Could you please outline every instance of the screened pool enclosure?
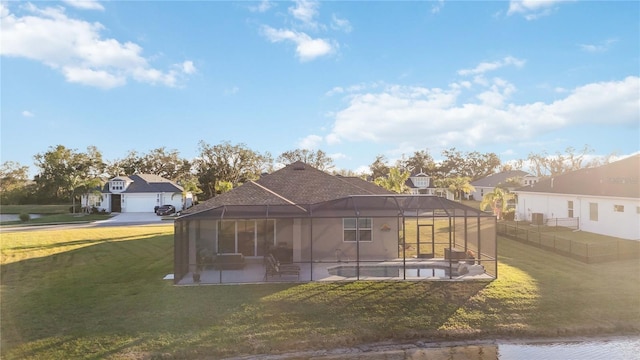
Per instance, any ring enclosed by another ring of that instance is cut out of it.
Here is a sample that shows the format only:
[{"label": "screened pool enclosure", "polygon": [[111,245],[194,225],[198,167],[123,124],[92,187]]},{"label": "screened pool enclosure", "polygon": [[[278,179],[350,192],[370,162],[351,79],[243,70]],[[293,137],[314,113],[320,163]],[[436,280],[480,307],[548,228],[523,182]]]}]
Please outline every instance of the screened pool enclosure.
[{"label": "screened pool enclosure", "polygon": [[421,280],[439,280],[496,279],[497,272],[496,220],[494,216],[457,202],[434,196],[422,195],[355,195],[315,204],[225,205],[179,217],[175,223],[174,283],[181,284],[252,283],[286,281]]}]

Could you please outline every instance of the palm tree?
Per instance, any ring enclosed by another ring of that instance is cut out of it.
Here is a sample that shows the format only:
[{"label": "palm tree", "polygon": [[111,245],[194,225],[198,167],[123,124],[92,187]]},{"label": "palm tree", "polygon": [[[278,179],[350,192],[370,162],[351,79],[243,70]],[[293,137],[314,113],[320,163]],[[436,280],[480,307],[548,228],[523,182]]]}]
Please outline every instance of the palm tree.
[{"label": "palm tree", "polygon": [[462,193],[467,194],[476,190],[470,183],[471,178],[467,177],[457,177],[455,178],[449,179],[448,184],[448,189],[454,193],[454,198],[459,199],[457,200],[462,200]]},{"label": "palm tree", "polygon": [[498,220],[502,219],[502,214],[507,211],[507,206],[509,200],[515,199],[515,194],[511,193],[506,189],[496,187],[493,191],[484,195],[482,200],[480,204],[480,209],[484,211],[487,207],[491,207],[493,214],[497,216]]},{"label": "palm tree", "polygon": [[384,188],[388,190],[393,191],[397,193],[404,193],[408,192],[408,186],[405,184],[411,173],[407,171],[401,171],[400,169],[393,167],[395,168],[390,168],[388,176],[384,177],[379,177],[374,180],[375,184]]}]

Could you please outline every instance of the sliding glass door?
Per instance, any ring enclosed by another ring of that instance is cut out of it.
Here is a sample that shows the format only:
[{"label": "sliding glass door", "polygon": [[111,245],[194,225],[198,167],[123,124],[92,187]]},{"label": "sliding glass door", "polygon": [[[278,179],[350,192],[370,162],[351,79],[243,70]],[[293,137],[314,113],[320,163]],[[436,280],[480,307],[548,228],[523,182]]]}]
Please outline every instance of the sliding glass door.
[{"label": "sliding glass door", "polygon": [[266,247],[275,245],[275,220],[225,220],[219,222],[218,231],[218,253],[241,253],[245,256],[264,256]]}]

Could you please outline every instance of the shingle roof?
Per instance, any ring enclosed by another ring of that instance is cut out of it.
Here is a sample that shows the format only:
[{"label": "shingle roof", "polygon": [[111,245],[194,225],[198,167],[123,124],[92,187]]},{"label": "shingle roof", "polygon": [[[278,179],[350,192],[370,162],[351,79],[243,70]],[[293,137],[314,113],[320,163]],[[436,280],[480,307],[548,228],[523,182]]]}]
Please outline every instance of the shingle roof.
[{"label": "shingle roof", "polygon": [[470,184],[475,187],[496,187],[500,184],[504,184],[508,179],[512,178],[523,177],[530,174],[526,172],[521,170],[513,170],[509,171],[506,171],[490,175],[484,178],[471,182]]},{"label": "shingle roof", "polygon": [[542,180],[533,185],[517,189],[516,192],[535,192],[568,194],[636,198],[640,198],[640,155],[636,155],[598,167],[592,168],[585,168],[550,178]]},{"label": "shingle roof", "polygon": [[[131,181],[123,193],[171,193],[182,192],[184,189],[170,180],[157,175],[149,174],[139,174],[126,177],[122,176],[117,177],[118,179]],[[109,193],[109,185],[107,182],[102,189],[102,193]]]},{"label": "shingle roof", "polygon": [[271,205],[294,204],[304,205],[317,203],[353,195],[363,195],[392,194],[392,192],[357,177],[350,177],[334,176],[314,168],[302,162],[295,162],[270,174],[265,175],[255,182],[248,182],[228,192],[215,197],[193,207],[184,212],[185,214],[198,212],[224,205]]}]

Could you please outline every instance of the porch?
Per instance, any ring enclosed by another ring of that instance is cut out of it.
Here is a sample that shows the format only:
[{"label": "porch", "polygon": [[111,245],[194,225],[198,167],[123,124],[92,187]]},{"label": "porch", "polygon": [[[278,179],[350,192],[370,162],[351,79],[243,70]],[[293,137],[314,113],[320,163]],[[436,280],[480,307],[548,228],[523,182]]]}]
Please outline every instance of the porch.
[{"label": "porch", "polygon": [[[178,218],[175,223],[175,252],[174,281],[176,285],[194,284],[192,273],[199,268],[200,284],[331,281],[375,279],[404,280],[462,280],[479,278],[496,279],[497,272],[496,220],[494,216],[456,202],[432,196],[420,195],[380,195],[376,196],[351,196],[317,204],[301,205],[225,205]],[[289,275],[265,277],[266,268],[262,258],[267,254],[274,254],[278,250],[286,251],[287,257],[283,262],[293,262],[301,269]],[[221,255],[242,256],[245,260],[240,269],[201,267]],[[475,266],[468,266],[466,258],[473,259]]]},{"label": "porch", "polygon": [[394,259],[386,261],[313,262],[297,263],[300,268],[300,275],[265,276],[267,266],[261,258],[251,258],[245,260],[245,266],[241,269],[220,270],[209,267],[200,271],[200,282],[194,281],[193,273],[189,273],[178,281],[175,285],[201,285],[293,282],[326,281],[352,281],[361,280],[394,281],[399,280],[422,281],[448,281],[491,280],[495,278],[486,272],[484,265],[476,263],[472,264],[462,261],[440,259]]}]

